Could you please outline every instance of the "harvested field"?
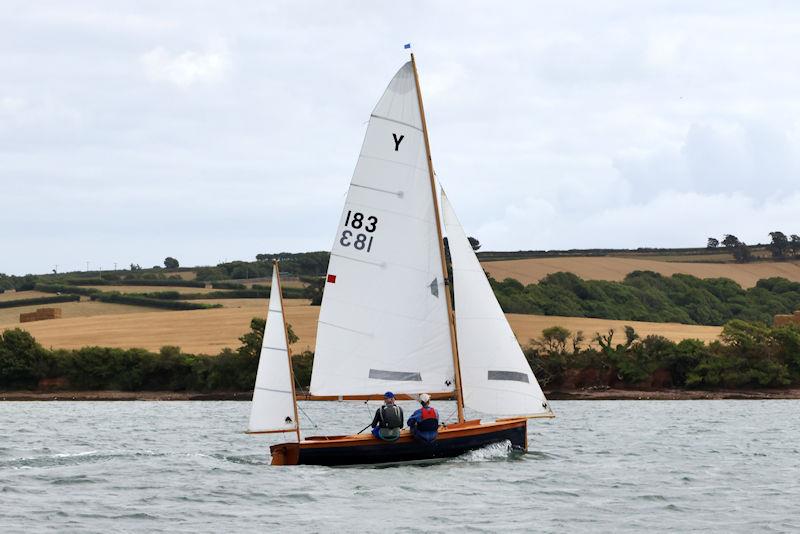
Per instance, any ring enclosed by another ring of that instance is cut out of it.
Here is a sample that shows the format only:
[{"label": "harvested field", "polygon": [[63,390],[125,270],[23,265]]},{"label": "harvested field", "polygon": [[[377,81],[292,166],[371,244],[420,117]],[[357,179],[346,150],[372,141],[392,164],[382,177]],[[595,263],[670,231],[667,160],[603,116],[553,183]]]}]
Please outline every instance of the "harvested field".
[{"label": "harvested field", "polygon": [[759,279],[774,277],[781,277],[800,283],[800,262],[795,261],[779,262],[762,262],[746,264],[724,264],[662,261],[615,257],[566,257],[564,258],[542,258],[486,262],[482,263],[483,268],[496,279],[514,278],[525,284],[535,283],[549,274],[557,272],[571,272],[584,279],[595,280],[621,281],[629,273],[636,270],[645,270],[654,271],[666,276],[678,273],[688,274],[701,278],[730,278],[746,288],[754,286]]},{"label": "harvested field", "polygon": [[[121,315],[102,315],[91,317],[69,317],[65,311],[65,318],[51,323],[2,324],[0,319],[0,329],[20,326],[31,332],[44,346],[58,348],[76,348],[92,345],[126,348],[141,347],[155,351],[165,345],[178,345],[186,352],[216,354],[223,348],[239,346],[238,338],[248,330],[251,318],[265,315],[266,301],[259,299],[236,299],[222,309],[183,311],[153,311],[141,312],[141,308],[122,306],[140,312]],[[696,338],[707,341],[714,339],[720,331],[719,327],[694,326],[669,323],[654,323],[563,317],[508,314],[509,320],[518,338],[523,345],[540,336],[543,329],[555,325],[564,326],[572,331],[583,330],[588,339],[596,332],[604,332],[613,327],[618,333],[616,339],[623,339],[623,325],[632,325],[640,335],[659,334],[676,341],[687,338]],[[287,319],[301,340],[293,346],[293,351],[314,350],[319,307],[308,306],[305,300],[285,299]],[[102,303],[73,303],[77,305]]]},{"label": "harvested field", "polygon": [[[155,351],[166,345],[180,346],[185,352],[214,355],[227,346],[234,348],[240,345],[238,338],[248,331],[251,319],[257,316],[265,316],[266,301],[259,301],[265,305],[261,308],[247,307],[184,311],[153,311],[141,312],[142,308],[123,306],[140,312],[121,315],[102,315],[91,317],[66,318],[49,323],[0,324],[0,330],[11,327],[20,327],[31,332],[43,346],[56,348],[77,348],[94,345],[124,348],[139,347]],[[313,350],[316,333],[316,322],[319,308],[308,306],[304,300],[298,305],[290,299],[285,299],[287,320],[301,340],[293,346],[293,351]]]},{"label": "harvested field", "polygon": [[[147,307],[83,300],[79,302],[72,302],[58,303],[56,306],[62,309],[62,321],[66,319],[92,317],[109,315],[132,314],[139,314],[145,312],[165,313],[162,311]],[[30,306],[0,309],[0,330],[7,328],[12,328],[20,326],[19,315],[23,313],[33,312],[44,306],[40,304]]]},{"label": "harvested field", "polygon": [[[268,302],[267,298],[260,299],[254,298],[248,299],[195,299],[190,302],[210,304],[221,304],[226,308],[249,308],[262,311],[260,313],[266,313]],[[308,306],[311,301],[303,299],[292,299],[284,298],[284,306],[288,307],[301,306]]]},{"label": "harvested field", "polygon": [[51,293],[47,293],[39,291],[31,290],[32,291],[8,292],[0,293],[0,301],[9,301],[25,299],[32,298],[45,297],[49,297],[54,295]]}]

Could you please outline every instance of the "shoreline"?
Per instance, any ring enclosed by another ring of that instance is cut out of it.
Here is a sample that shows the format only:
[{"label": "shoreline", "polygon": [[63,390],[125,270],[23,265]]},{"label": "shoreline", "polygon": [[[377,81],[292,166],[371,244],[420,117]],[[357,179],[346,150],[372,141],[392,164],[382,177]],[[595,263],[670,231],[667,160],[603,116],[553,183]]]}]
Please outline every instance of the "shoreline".
[{"label": "shoreline", "polygon": [[[757,389],[683,390],[678,389],[644,390],[619,389],[608,388],[604,389],[559,390],[545,391],[548,400],[709,400],[749,400],[800,399],[800,388],[780,389]],[[0,401],[251,401],[252,391],[203,393],[197,392],[146,391],[134,392],[110,390],[106,391],[0,391]],[[311,399],[299,395],[299,400],[337,400],[332,398]]]}]

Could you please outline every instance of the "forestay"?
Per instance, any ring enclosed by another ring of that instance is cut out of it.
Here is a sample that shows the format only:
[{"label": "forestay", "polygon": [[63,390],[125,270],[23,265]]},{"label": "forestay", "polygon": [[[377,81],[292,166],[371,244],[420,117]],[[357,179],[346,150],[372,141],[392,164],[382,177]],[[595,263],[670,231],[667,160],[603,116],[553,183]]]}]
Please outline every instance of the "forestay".
[{"label": "forestay", "polygon": [[551,414],[547,401],[504,315],[481,266],[463,230],[447,197],[442,192],[442,209],[453,269],[456,325],[463,396],[465,406],[489,414],[540,416]]},{"label": "forestay", "polygon": [[455,388],[450,337],[437,230],[414,73],[410,61],[397,72],[371,115],[363,145],[349,189],[332,250],[319,320],[311,390],[314,395],[381,394],[387,390],[401,393],[448,392]]},{"label": "forestay", "polygon": [[277,265],[273,270],[271,289],[266,323],[253,396],[248,432],[259,432],[296,431],[294,399],[283,313],[282,300],[280,296],[280,284],[278,278],[278,270]]}]

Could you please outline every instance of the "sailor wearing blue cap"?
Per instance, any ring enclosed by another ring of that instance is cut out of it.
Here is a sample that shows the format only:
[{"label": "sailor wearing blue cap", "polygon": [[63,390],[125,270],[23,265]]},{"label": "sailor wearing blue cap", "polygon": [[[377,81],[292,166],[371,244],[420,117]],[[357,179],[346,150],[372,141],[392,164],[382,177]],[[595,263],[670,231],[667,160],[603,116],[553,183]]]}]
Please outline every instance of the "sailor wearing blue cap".
[{"label": "sailor wearing blue cap", "polygon": [[387,391],[384,395],[384,405],[377,410],[371,424],[372,428],[372,434],[377,438],[387,441],[394,441],[398,439],[403,426],[404,417],[402,408],[396,405],[394,395],[391,391]]}]

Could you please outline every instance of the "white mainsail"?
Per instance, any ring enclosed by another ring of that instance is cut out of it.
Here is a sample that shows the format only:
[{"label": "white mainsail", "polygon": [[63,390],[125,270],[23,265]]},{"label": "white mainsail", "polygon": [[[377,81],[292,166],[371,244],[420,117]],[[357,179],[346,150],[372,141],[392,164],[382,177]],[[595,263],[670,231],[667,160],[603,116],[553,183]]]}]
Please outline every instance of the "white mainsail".
[{"label": "white mainsail", "polygon": [[277,265],[273,269],[271,289],[266,322],[253,396],[248,431],[254,433],[262,432],[297,431],[295,403],[283,312]]},{"label": "white mainsail", "polygon": [[315,395],[380,394],[387,390],[402,393],[449,392],[454,390],[453,360],[438,235],[414,71],[409,61],[397,72],[372,113],[356,168],[350,186],[332,250],[318,325],[316,348],[310,391]]},{"label": "white mainsail", "polygon": [[462,389],[465,406],[487,414],[538,416],[548,415],[552,413],[545,397],[493,292],[487,278],[447,197],[442,192],[442,209],[452,263],[455,305],[455,315]]}]

